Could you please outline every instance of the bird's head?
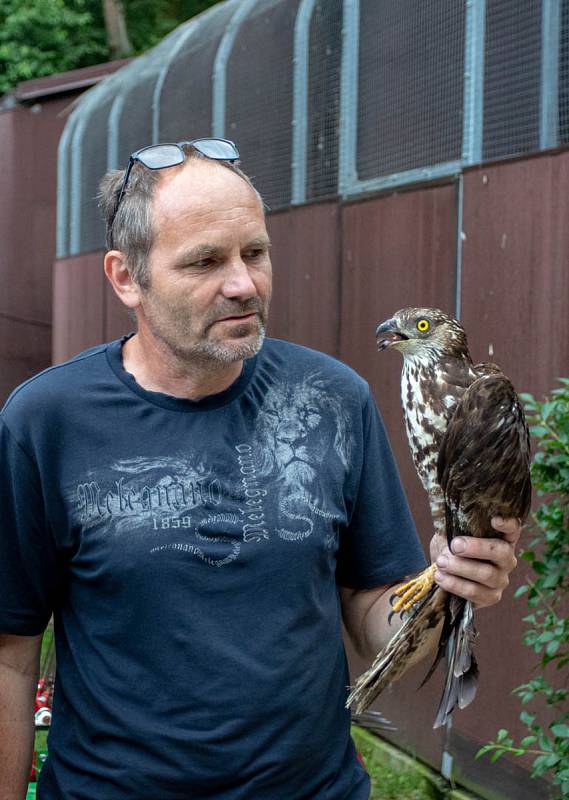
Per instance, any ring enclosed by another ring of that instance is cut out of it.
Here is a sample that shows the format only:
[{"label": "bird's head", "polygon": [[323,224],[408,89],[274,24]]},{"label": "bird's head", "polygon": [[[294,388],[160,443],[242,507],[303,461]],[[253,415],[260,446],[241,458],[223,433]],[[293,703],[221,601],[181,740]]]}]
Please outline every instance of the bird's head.
[{"label": "bird's head", "polygon": [[399,310],[389,319],[379,325],[376,330],[376,340],[380,352],[388,347],[398,349],[404,357],[417,358],[430,354],[435,355],[446,355],[454,357],[470,359],[465,331],[459,322],[438,309],[409,307]]}]

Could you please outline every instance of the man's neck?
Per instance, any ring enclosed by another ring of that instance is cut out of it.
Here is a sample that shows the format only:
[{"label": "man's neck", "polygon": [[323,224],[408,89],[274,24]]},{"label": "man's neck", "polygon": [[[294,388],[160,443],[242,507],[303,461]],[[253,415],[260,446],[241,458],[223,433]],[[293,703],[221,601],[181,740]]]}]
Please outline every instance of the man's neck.
[{"label": "man's neck", "polygon": [[224,363],[212,361],[195,361],[191,365],[179,359],[152,340],[142,340],[140,333],[125,341],[122,350],[123,368],[133,376],[138,384],[145,390],[159,392],[175,397],[198,401],[208,396],[218,394],[231,386],[241,373],[243,368],[243,361]]}]

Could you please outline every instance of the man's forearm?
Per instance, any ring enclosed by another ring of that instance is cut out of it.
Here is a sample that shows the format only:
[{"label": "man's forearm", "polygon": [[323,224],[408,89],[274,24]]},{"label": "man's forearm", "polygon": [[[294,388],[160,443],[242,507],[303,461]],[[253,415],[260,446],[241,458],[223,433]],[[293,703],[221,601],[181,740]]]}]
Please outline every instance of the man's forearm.
[{"label": "man's forearm", "polygon": [[0,800],[21,800],[25,799],[32,758],[34,731],[34,701],[39,669],[39,652],[42,637],[16,637],[0,635]]},{"label": "man's forearm", "polygon": [[[367,646],[367,658],[372,661],[379,651],[384,648],[403,624],[400,615],[394,614],[389,622],[392,609],[390,601],[391,594],[389,590],[383,594],[374,602],[369,611],[364,625],[364,639]],[[409,667],[435,652],[438,644],[442,627],[442,619],[440,625],[427,632],[426,637],[419,648],[415,651],[409,661]],[[443,593],[441,592],[441,602]]]},{"label": "man's forearm", "polygon": [[[390,600],[395,586],[374,590],[359,590],[342,589],[342,603],[345,624],[351,639],[359,654],[367,661],[371,662],[375,657],[389,642],[403,624],[399,615],[395,614],[390,618],[392,611]],[[442,623],[426,633],[425,639],[413,654],[406,666],[409,667],[435,652],[440,636]],[[440,592],[440,602],[443,603],[445,594]]]}]

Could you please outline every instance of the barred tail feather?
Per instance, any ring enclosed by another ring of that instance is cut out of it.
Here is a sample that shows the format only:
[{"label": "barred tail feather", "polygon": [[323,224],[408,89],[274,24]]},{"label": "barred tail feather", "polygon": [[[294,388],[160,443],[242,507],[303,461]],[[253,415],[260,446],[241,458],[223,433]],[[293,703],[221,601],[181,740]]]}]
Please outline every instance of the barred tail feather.
[{"label": "barred tail feather", "polygon": [[434,725],[435,729],[444,725],[456,706],[462,709],[469,705],[473,700],[477,692],[479,670],[472,650],[477,633],[473,621],[473,610],[471,602],[465,602],[463,612],[448,647],[448,663],[444,689]]},{"label": "barred tail feather", "polygon": [[407,617],[387,645],[376,657],[371,667],[358,678],[347,699],[346,707],[355,706],[355,713],[360,714],[364,712],[384,689],[404,672],[411,656],[420,646],[430,630],[438,625],[443,612],[441,601],[444,601],[441,590],[435,585]]}]

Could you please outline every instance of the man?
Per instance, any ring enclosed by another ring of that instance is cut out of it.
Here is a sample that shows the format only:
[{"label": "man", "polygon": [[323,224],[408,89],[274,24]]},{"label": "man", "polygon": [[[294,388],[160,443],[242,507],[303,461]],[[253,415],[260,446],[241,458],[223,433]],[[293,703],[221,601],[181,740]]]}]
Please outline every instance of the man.
[{"label": "man", "polygon": [[[425,564],[368,384],[335,359],[283,342],[263,341],[271,293],[270,245],[260,197],[232,161],[238,156],[231,143],[201,139],[191,145],[148,148],[133,155],[126,175],[110,174],[102,190],[110,243],[104,270],[120,300],[136,315],[137,333],[43,372],[15,392],[2,411],[0,504],[3,526],[0,542],[0,799],[23,798],[31,750],[33,701],[41,632],[54,613],[58,666],[49,756],[40,780],[40,800],[166,800],[216,798],[223,800],[364,800],[370,784],[355,755],[344,705],[348,680],[341,637],[339,586],[344,620],[359,650],[371,659],[389,638],[389,586]],[[520,526],[509,520],[496,525],[506,540],[462,540],[462,554],[441,553],[440,585],[485,606],[497,601],[508,581]]]}]

